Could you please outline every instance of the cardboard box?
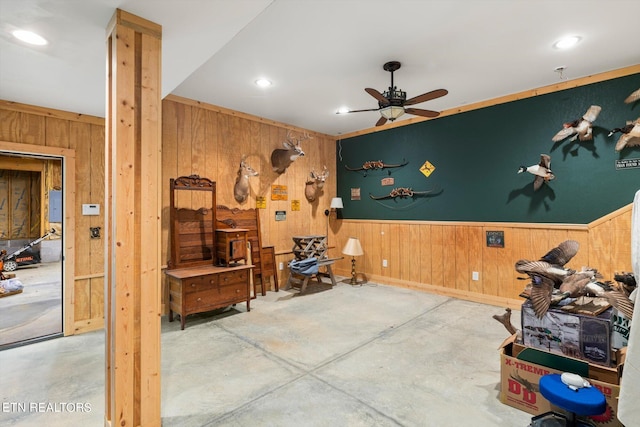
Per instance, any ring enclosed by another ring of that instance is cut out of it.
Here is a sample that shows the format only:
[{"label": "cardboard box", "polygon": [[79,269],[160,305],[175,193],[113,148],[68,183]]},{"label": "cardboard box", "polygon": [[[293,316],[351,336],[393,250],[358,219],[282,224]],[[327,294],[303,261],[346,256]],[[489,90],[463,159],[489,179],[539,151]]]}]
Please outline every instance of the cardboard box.
[{"label": "cardboard box", "polygon": [[565,312],[559,308],[551,307],[542,318],[538,318],[534,312],[531,302],[527,300],[522,306],[521,316],[522,320],[523,345],[557,354],[580,359],[605,366],[611,366],[613,361],[611,357],[613,322],[613,309],[609,308],[597,316]]},{"label": "cardboard box", "polygon": [[[617,418],[618,398],[620,390],[620,378],[622,366],[624,362],[624,352],[619,353],[620,365],[608,368],[593,364],[589,364],[583,361],[553,354],[524,346],[516,342],[516,334],[504,341],[500,348],[501,368],[501,377],[500,398],[501,402],[534,415],[538,415],[553,411],[564,413],[560,409],[552,405],[539,391],[539,380],[544,375],[553,373],[572,372],[589,379],[592,385],[601,390],[605,396],[607,404],[606,412],[601,415],[589,417],[598,427],[623,427]],[[601,379],[589,377],[590,373]],[[601,381],[606,378],[614,383]]]},{"label": "cardboard box", "polygon": [[614,308],[613,310],[612,327],[612,349],[619,349],[627,346],[629,337],[630,330],[631,320],[625,316],[618,310]]}]

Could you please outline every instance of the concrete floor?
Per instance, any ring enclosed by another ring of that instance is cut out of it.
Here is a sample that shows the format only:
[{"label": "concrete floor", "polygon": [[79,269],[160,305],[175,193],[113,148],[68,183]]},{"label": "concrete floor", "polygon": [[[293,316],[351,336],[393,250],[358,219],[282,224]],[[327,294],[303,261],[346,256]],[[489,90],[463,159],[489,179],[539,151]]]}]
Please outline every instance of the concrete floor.
[{"label": "concrete floor", "polygon": [[[491,318],[492,314],[501,314],[504,309],[416,291],[375,284],[356,287],[340,283],[334,288],[301,296],[285,291],[271,292],[252,301],[252,310],[248,314],[243,303],[229,310],[188,317],[185,330],[181,332],[179,321],[162,320],[162,426],[476,426],[528,426],[532,416],[499,402],[500,365],[498,347],[508,334],[502,325]],[[104,417],[104,332],[89,333],[37,343],[0,352],[2,407],[0,413],[0,426],[102,426]],[[519,319],[519,312],[513,312],[513,320]]]},{"label": "concrete floor", "polygon": [[22,293],[0,298],[0,350],[5,346],[10,346],[36,339],[62,333],[62,267],[60,261],[20,267],[12,273],[24,286]]}]

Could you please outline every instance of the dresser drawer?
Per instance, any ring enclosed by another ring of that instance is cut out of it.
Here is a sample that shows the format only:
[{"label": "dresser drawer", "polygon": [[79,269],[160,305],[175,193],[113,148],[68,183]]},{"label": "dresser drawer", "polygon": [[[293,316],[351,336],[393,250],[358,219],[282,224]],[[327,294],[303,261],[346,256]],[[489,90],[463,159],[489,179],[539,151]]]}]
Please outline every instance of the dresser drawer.
[{"label": "dresser drawer", "polygon": [[248,275],[248,270],[245,269],[237,271],[231,271],[219,274],[218,277],[218,283],[220,287],[227,286],[233,284],[241,284],[246,286]]},{"label": "dresser drawer", "polygon": [[231,302],[236,303],[247,299],[248,295],[248,287],[246,283],[237,283],[219,287],[220,294],[219,295],[220,301]]},{"label": "dresser drawer", "polygon": [[184,279],[182,285],[184,288],[185,293],[191,293],[205,291],[209,289],[215,288],[218,282],[218,275],[211,274],[213,275],[197,276],[192,278]]},{"label": "dresser drawer", "polygon": [[211,306],[219,305],[220,297],[218,289],[209,290],[197,292],[193,292],[185,295],[185,299],[184,306],[188,312],[197,312],[206,307]]}]

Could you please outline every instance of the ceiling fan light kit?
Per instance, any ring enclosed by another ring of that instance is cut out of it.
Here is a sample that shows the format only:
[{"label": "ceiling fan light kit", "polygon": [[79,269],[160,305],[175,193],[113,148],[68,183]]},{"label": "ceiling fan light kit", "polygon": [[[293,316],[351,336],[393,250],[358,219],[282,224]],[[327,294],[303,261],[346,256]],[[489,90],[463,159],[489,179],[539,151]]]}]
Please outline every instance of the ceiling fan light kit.
[{"label": "ceiling fan light kit", "polygon": [[391,105],[393,106],[388,106],[380,109],[380,113],[382,117],[386,118],[388,120],[392,121],[398,118],[404,114],[405,112],[404,107],[400,106],[395,106]]},{"label": "ceiling fan light kit", "polygon": [[449,92],[444,89],[434,90],[412,98],[407,100],[407,96],[406,92],[398,89],[394,84],[394,78],[393,73],[401,67],[401,63],[397,61],[389,61],[383,65],[383,69],[391,73],[391,84],[386,92],[382,93],[372,88],[365,88],[366,92],[378,101],[378,108],[358,110],[350,110],[349,113],[369,111],[379,111],[381,115],[380,119],[376,122],[375,126],[380,126],[384,124],[388,121],[394,121],[405,113],[415,115],[432,118],[437,117],[440,113],[436,111],[414,108],[405,108],[405,106],[410,106],[444,96]]}]

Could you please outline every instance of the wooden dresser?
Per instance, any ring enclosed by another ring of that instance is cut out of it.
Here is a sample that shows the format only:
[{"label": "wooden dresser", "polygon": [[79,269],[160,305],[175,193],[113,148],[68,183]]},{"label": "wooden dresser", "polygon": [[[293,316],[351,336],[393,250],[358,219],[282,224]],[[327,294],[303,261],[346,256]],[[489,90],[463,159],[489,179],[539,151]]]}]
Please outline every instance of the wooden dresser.
[{"label": "wooden dresser", "polygon": [[247,311],[250,311],[251,290],[250,283],[250,273],[251,265],[240,265],[231,267],[206,266],[166,271],[169,285],[169,297],[170,301],[169,322],[173,321],[174,312],[180,315],[181,329],[184,329],[186,317],[191,314],[209,311],[238,303],[246,302]]},{"label": "wooden dresser", "polygon": [[[254,266],[246,262],[242,264],[221,266],[219,261],[223,258],[226,263],[239,258],[246,258],[246,231],[220,233],[222,248],[236,248],[232,253],[218,255],[216,207],[216,183],[206,178],[194,175],[170,179],[170,230],[171,242],[170,249],[171,257],[168,261],[168,268],[165,272],[167,280],[169,307],[169,321],[173,321],[174,314],[179,314],[182,328],[184,330],[186,317],[191,314],[199,313],[246,302],[247,311],[250,311],[251,290],[251,270]],[[202,207],[192,208],[191,203],[204,203]],[[185,191],[194,192],[177,195],[176,193]],[[229,243],[242,240],[239,244]],[[236,237],[243,233],[242,239]]]}]

